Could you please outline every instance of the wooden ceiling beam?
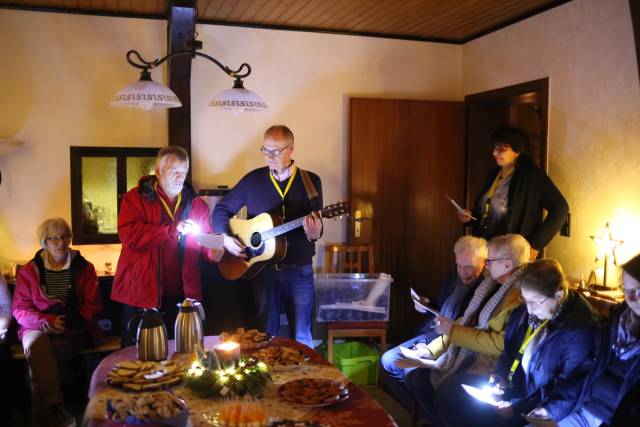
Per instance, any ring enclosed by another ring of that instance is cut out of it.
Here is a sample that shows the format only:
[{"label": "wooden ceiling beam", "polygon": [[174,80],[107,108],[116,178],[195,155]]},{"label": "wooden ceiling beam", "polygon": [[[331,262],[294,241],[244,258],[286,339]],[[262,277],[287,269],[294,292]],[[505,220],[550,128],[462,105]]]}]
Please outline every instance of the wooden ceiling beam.
[{"label": "wooden ceiling beam", "polygon": [[[168,74],[169,86],[180,99],[182,106],[177,108],[170,108],[168,112],[168,127],[169,145],[179,146],[185,149],[191,158],[191,95],[190,90],[192,57],[188,55],[179,55],[168,60]],[[168,54],[189,49],[195,34],[196,12],[196,0],[170,0],[167,12],[167,44]],[[191,177],[189,170],[188,181]]]}]

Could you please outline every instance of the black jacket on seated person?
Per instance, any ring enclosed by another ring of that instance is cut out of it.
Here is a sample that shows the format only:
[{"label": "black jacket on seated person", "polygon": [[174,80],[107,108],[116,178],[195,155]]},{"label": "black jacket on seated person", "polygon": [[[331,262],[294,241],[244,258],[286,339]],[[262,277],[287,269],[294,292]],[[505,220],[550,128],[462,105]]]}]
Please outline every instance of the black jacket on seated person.
[{"label": "black jacket on seated person", "polygon": [[[574,405],[572,413],[584,406],[588,408],[596,400],[604,396],[613,396],[615,402],[607,401],[614,407],[619,407],[614,416],[613,412],[610,419],[605,419],[604,423],[609,423],[613,417],[612,426],[625,426],[625,414],[638,414],[640,402],[634,399],[640,395],[640,353],[628,360],[628,366],[622,379],[620,386],[614,389],[608,390],[603,387],[603,381],[598,381],[606,375],[613,361],[617,360],[614,348],[621,316],[628,307],[625,301],[611,308],[607,324],[597,330],[594,343],[595,357],[588,360],[581,370],[584,375],[572,382],[572,393],[568,396]],[[634,425],[638,425],[636,420]]]},{"label": "black jacket on seated person", "polygon": [[[515,414],[527,413],[537,407],[544,407],[555,420],[561,420],[569,414],[572,408],[565,398],[567,391],[567,383],[592,354],[594,333],[600,317],[585,298],[579,294],[570,291],[558,317],[548,321],[545,338],[535,347],[530,358],[526,375],[521,364],[514,373],[512,389],[507,390],[505,398],[511,400]],[[528,328],[529,315],[524,305],[511,313],[505,331],[505,349],[494,372],[506,380],[513,362],[519,355],[519,350]]]}]

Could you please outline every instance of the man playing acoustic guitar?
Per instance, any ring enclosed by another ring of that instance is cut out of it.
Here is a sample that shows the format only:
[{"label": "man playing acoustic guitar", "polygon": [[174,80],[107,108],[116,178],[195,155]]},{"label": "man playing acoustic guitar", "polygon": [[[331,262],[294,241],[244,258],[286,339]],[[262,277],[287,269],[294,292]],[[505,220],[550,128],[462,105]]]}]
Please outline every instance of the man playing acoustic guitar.
[{"label": "man playing acoustic guitar", "polygon": [[[290,129],[283,125],[275,125],[266,130],[260,150],[265,157],[268,166],[256,169],[246,174],[214,209],[213,224],[216,232],[230,234],[229,221],[243,206],[247,207],[248,218],[253,218],[262,213],[271,213],[281,216],[285,222],[304,217],[302,226],[286,233],[286,254],[282,260],[263,269],[250,280],[258,312],[258,327],[274,336],[278,333],[282,303],[288,320],[290,336],[300,342],[312,347],[311,320],[314,298],[312,258],[315,254],[315,241],[322,235],[322,221],[318,211],[322,210],[322,195],[321,180],[316,174],[298,169],[291,157],[294,150],[294,136]],[[228,235],[224,240],[227,253],[239,258],[247,258],[248,249],[243,242]]]}]

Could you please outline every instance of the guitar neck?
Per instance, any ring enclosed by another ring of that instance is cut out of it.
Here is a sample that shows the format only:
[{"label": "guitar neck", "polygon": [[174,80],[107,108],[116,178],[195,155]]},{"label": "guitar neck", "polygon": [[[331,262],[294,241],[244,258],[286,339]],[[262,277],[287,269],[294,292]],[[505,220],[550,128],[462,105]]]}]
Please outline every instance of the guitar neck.
[{"label": "guitar neck", "polygon": [[299,227],[303,224],[304,217],[299,218],[286,223],[282,224],[264,232],[260,233],[263,241],[279,236],[290,231]]}]

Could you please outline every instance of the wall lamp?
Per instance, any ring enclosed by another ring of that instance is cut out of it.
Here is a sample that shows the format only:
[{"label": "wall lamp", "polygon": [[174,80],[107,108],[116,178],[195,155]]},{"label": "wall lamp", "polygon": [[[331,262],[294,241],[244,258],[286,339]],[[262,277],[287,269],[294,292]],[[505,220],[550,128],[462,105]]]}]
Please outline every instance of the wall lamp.
[{"label": "wall lamp", "polygon": [[136,82],[127,85],[115,95],[109,105],[119,107],[136,107],[148,111],[154,108],[170,108],[181,107],[182,103],[174,92],[169,88],[152,80],[150,71],[156,68],[169,59],[181,55],[190,55],[194,58],[199,57],[205,58],[212,62],[228,75],[234,79],[233,87],[218,94],[210,101],[209,106],[231,111],[234,115],[246,111],[267,111],[267,105],[261,97],[253,92],[244,88],[243,79],[249,76],[251,72],[250,64],[243,63],[237,70],[233,70],[223,64],[215,58],[199,51],[202,47],[202,42],[197,40],[191,40],[191,49],[175,52],[161,58],[150,61],[145,60],[137,50],[131,50],[127,52],[126,57],[130,65],[141,70],[140,79]]}]

